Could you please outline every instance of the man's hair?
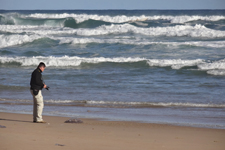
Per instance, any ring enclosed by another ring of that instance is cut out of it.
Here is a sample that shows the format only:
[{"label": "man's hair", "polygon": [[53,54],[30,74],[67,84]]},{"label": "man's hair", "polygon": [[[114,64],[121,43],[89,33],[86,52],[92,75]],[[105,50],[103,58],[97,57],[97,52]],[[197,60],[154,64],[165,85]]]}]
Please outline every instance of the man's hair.
[{"label": "man's hair", "polygon": [[43,67],[45,68],[46,67],[45,63],[41,62],[40,62],[38,66],[38,68]]}]

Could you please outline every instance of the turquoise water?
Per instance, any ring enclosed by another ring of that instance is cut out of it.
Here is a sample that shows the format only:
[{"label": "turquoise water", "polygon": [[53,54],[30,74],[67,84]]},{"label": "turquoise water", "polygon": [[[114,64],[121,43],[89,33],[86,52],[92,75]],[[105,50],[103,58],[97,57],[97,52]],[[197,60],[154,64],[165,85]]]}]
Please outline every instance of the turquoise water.
[{"label": "turquoise water", "polygon": [[88,11],[84,10],[50,11],[5,11],[1,10],[0,16],[0,112],[32,113],[32,97],[29,91],[30,75],[40,61],[46,62],[47,67],[43,74],[45,83],[50,86],[50,91],[43,90],[45,104],[44,115],[51,115],[77,117],[98,118],[110,120],[120,120],[195,126],[214,128],[225,128],[225,30],[225,10],[219,10],[160,11],[154,10],[133,11],[123,10]]}]

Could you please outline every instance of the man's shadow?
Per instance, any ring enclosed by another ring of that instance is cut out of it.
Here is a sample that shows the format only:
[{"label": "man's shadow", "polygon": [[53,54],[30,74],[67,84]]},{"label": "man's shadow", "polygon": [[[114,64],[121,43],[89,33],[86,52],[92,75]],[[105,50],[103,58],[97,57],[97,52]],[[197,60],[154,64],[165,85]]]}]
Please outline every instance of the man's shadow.
[{"label": "man's shadow", "polygon": [[1,120],[6,121],[10,121],[21,122],[32,123],[34,123],[30,121],[18,120],[10,119],[6,119],[0,118],[0,122]]}]

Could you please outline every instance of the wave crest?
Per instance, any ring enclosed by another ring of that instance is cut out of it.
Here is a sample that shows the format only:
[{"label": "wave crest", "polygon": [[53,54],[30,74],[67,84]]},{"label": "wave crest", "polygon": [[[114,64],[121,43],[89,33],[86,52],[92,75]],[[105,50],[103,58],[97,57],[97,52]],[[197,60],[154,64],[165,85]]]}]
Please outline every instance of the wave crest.
[{"label": "wave crest", "polygon": [[[206,108],[225,108],[225,104],[204,103],[191,103],[185,102],[187,103],[175,102],[141,102],[135,101],[131,102],[115,101],[105,101],[85,100],[45,100],[46,105],[54,105],[73,106],[93,107],[103,107],[114,108],[112,107],[121,108],[141,108],[145,107],[145,108],[164,107],[181,107]],[[15,102],[15,100],[7,99],[1,99],[0,97],[0,103],[2,103],[7,104],[5,103],[13,104],[17,103],[22,104],[31,104],[30,101],[31,100],[21,100],[17,99]]]},{"label": "wave crest", "polygon": [[207,73],[217,75],[224,75],[225,65],[225,59],[217,61],[211,62],[206,62],[205,60],[199,59],[192,60],[170,59],[150,59],[135,57],[137,58],[127,57],[119,57],[111,58],[99,57],[89,58],[73,56],[73,57],[66,56],[60,57],[49,56],[49,57],[40,56],[32,57],[1,57],[0,55],[0,63],[3,64],[14,63],[18,63],[22,65],[20,66],[35,66],[40,62],[45,62],[48,67],[74,67],[79,66],[83,63],[93,64],[102,63],[129,63],[146,62],[149,66],[164,67],[170,67],[173,69],[181,69],[185,67],[192,67],[197,66],[198,70],[207,71]]},{"label": "wave crest", "polygon": [[213,108],[224,108],[225,106],[225,104],[210,104],[192,103],[187,103],[171,102],[165,103],[167,102],[122,102],[112,101],[114,102],[108,101],[87,101],[86,103],[90,105],[107,105],[113,107],[145,107],[149,108],[154,107],[196,107]]},{"label": "wave crest", "polygon": [[192,66],[196,66],[196,65],[204,63],[204,61],[202,59],[190,60],[173,59],[164,60],[154,59],[150,59],[152,60],[148,60],[147,63],[151,66],[155,66],[164,67],[171,66],[172,69],[180,69],[184,67]]},{"label": "wave crest", "polygon": [[[117,38],[117,37],[110,39],[93,38],[89,37],[85,38],[85,37],[80,38],[70,37],[57,37],[50,35],[43,35],[35,34],[29,35],[14,34],[10,35],[0,35],[0,48],[3,48],[18,45],[29,43],[39,39],[48,39],[56,41],[59,44],[68,44],[73,45],[82,44],[86,44],[95,43],[102,44],[106,43],[113,44],[117,43],[129,45],[166,45],[174,47],[186,45],[188,46],[207,47],[217,48],[221,48],[225,47],[225,41],[204,41],[176,42],[152,42],[147,39],[132,38],[128,37],[123,37]],[[21,33],[25,28],[21,27]],[[29,30],[29,28],[26,29]]]},{"label": "wave crest", "polygon": [[84,58],[75,56],[73,57],[66,56],[60,57],[48,56],[50,57],[37,56],[35,57],[0,57],[0,63],[10,63],[14,62],[22,64],[20,65],[23,66],[35,66],[40,62],[42,61],[45,62],[47,66],[54,67],[73,66],[78,66],[82,64],[80,63],[93,63],[91,64],[100,63],[111,62],[118,63],[137,62],[147,60],[143,58],[126,58],[122,57],[114,58],[106,58],[102,57],[90,58]]},{"label": "wave crest", "polygon": [[25,17],[40,18],[49,18],[47,19],[54,18],[68,18],[70,17],[76,19],[76,20],[78,23],[86,21],[90,19],[95,20],[99,20],[107,22],[116,23],[135,22],[139,21],[156,20],[167,20],[172,22],[170,23],[184,23],[197,20],[212,21],[224,20],[225,18],[225,16],[220,15],[220,16],[213,15],[211,16],[203,16],[195,15],[187,16],[189,15],[172,16],[160,15],[148,16],[144,15],[136,16],[131,16],[119,15],[115,16],[103,15],[97,15],[79,14],[70,14],[66,13],[60,14],[45,14],[37,13],[35,14],[31,14],[27,16],[23,16]]},{"label": "wave crest", "polygon": [[34,42],[33,41],[38,39],[43,38],[43,36],[35,35],[0,35],[0,48],[8,47],[11,46],[18,45],[30,42]]},{"label": "wave crest", "polygon": [[43,35],[49,35],[47,36],[56,35],[64,35],[66,34],[71,35],[92,36],[102,35],[119,34],[132,33],[136,34],[140,34],[150,36],[158,36],[179,37],[186,36],[200,38],[220,38],[225,37],[225,31],[220,31],[207,28],[205,26],[201,25],[190,26],[188,25],[179,25],[171,27],[164,27],[142,28],[138,27],[128,24],[125,24],[121,25],[103,25],[99,27],[91,29],[85,29],[57,28],[48,27],[28,26],[18,26],[1,25],[0,27],[0,31],[2,32],[15,33],[23,33]]}]

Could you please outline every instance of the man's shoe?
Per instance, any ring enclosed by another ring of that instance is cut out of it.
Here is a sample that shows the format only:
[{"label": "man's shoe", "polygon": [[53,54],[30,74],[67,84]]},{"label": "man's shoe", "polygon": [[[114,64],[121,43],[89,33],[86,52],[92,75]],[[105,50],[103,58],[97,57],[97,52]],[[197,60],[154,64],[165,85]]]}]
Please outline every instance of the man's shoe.
[{"label": "man's shoe", "polygon": [[43,120],[41,121],[35,121],[38,123],[48,123]]}]

